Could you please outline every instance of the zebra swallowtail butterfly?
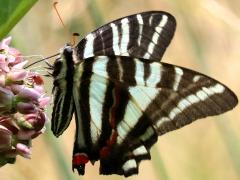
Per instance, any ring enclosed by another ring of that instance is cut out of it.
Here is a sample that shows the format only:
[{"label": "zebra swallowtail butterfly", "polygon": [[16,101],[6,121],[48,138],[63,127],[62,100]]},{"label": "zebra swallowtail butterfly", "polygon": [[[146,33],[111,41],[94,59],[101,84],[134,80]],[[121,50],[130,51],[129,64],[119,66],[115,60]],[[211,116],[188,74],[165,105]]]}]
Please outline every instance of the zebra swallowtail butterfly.
[{"label": "zebra swallowtail butterfly", "polygon": [[55,136],[60,136],[68,126],[74,113],[76,122],[76,133],[73,151],[72,168],[77,170],[80,175],[85,174],[85,164],[89,161],[93,163],[100,159],[100,174],[117,174],[127,176],[137,174],[140,161],[150,158],[150,149],[157,140],[158,136],[182,127],[200,118],[220,114],[232,109],[237,103],[237,98],[233,92],[221,83],[203,74],[181,67],[160,62],[164,52],[174,35],[176,24],[175,18],[168,13],[160,11],[151,11],[120,18],[101,27],[89,34],[75,47],[67,45],[60,51],[60,56],[53,65],[54,89],[53,87],[54,101],[51,128]]}]

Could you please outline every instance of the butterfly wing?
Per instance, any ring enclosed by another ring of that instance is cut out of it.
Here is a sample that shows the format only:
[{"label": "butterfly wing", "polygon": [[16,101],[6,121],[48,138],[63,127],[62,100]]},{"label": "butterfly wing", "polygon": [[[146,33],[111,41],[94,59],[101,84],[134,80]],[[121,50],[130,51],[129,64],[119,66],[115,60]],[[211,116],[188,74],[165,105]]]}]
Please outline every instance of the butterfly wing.
[{"label": "butterfly wing", "polygon": [[73,66],[72,53],[71,48],[65,48],[63,52],[59,58],[55,61],[54,66],[53,76],[54,80],[53,85],[53,90],[54,104],[52,114],[51,125],[51,129],[54,135],[58,137],[62,134],[69,125],[73,115],[74,109],[74,105],[72,93],[73,79]]},{"label": "butterfly wing", "polygon": [[113,55],[129,56],[139,58],[143,58],[151,60],[160,61],[174,34],[176,26],[176,21],[174,17],[168,13],[161,11],[151,11],[132,15],[125,17],[119,19],[111,22],[101,27],[89,34],[82,40],[79,43],[76,47],[76,55],[79,60],[84,59],[95,56],[104,55],[108,56]]},{"label": "butterfly wing", "polygon": [[[168,64],[140,59],[127,57],[113,56],[109,57],[105,56],[86,59],[83,63],[81,68],[82,74],[81,78],[82,90],[80,85],[78,101],[82,104],[81,111],[85,133],[89,148],[85,152],[94,160],[100,159],[101,166],[100,171],[101,174],[122,174],[127,176],[138,173],[138,165],[141,160],[150,158],[149,150],[156,141],[158,136],[186,125],[197,119],[223,113],[233,108],[237,103],[237,99],[233,92],[219,82],[202,74],[180,67]],[[80,140],[76,139],[77,143]]]}]

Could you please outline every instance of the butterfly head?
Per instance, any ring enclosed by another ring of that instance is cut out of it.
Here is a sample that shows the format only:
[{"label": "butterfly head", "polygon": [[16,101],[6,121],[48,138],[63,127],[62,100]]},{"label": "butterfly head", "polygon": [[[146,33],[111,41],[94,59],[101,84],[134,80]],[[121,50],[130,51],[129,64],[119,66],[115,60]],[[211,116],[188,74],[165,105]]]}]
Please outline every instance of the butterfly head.
[{"label": "butterfly head", "polygon": [[73,57],[72,59],[73,49],[71,45],[67,44],[61,49],[60,48],[60,52],[59,56],[55,61],[53,65],[53,73],[52,73],[54,78],[60,79],[65,78],[66,74],[68,70],[72,70],[73,68]]}]

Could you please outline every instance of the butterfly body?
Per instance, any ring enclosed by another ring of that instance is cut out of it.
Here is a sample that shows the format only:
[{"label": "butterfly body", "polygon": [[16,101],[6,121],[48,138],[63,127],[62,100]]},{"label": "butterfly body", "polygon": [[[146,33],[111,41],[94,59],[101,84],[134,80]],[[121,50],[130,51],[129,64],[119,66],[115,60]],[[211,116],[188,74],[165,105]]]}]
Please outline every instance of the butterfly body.
[{"label": "butterfly body", "polygon": [[176,24],[174,17],[167,13],[161,11],[157,12],[153,11],[128,16],[114,21],[101,27],[88,35],[75,47],[67,45],[61,50],[60,57],[55,61],[53,74],[54,80],[54,105],[52,117],[52,131],[57,136],[61,135],[68,126],[74,113],[76,122],[76,132],[73,153],[73,169],[77,169],[82,176],[85,171],[85,164],[89,161],[93,163],[100,159],[100,174],[117,174],[127,176],[138,173],[138,168],[140,161],[151,158],[149,151],[152,146],[157,140],[158,136],[186,125],[197,119],[222,113],[231,109],[237,104],[237,98],[228,88],[219,82],[202,74],[181,67],[159,62],[174,33]]}]

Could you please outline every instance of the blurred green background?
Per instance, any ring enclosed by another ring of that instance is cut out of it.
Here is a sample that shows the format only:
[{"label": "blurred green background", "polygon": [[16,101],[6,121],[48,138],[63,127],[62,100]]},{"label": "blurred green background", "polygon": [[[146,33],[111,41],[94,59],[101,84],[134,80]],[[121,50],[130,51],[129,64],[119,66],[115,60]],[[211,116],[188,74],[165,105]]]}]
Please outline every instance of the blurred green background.
[{"label": "blurred green background", "polygon": [[[135,0],[59,0],[58,9],[66,25],[71,31],[80,33],[82,37],[102,24],[123,16],[143,11],[154,10],[164,10],[174,15],[177,20],[177,29],[173,40],[162,61],[196,70],[209,75],[227,85],[239,96],[240,90],[239,76],[240,72],[240,0],[220,0],[216,1],[210,0]],[[152,150],[152,160],[142,162],[140,166],[139,175],[128,178],[130,180],[166,180],[226,180],[235,180],[240,179],[240,115],[239,106],[232,111],[220,116],[208,118],[196,122],[179,130],[167,134],[159,138],[158,142]],[[78,179],[85,180],[96,178],[99,180],[124,179],[123,177],[113,176],[98,176],[99,163],[87,166],[85,176],[81,177],[71,172],[71,164],[72,148],[75,130],[74,120],[68,129],[60,138],[55,139],[49,129],[43,136],[33,140],[32,157],[29,161],[19,156],[15,165],[6,165],[0,169],[0,180],[43,180],[47,179],[56,180]],[[13,37],[14,45],[25,55],[39,55],[48,56],[58,52],[70,38],[62,26],[52,6],[53,1],[43,0],[37,2],[21,21],[14,28],[9,34]],[[52,79],[46,79],[48,93],[51,93]],[[52,112],[50,106],[48,114]]]}]

